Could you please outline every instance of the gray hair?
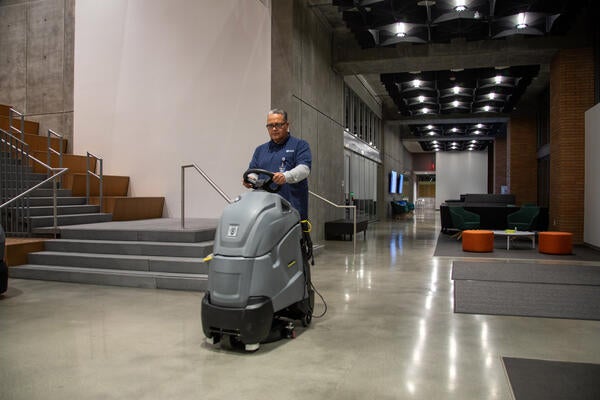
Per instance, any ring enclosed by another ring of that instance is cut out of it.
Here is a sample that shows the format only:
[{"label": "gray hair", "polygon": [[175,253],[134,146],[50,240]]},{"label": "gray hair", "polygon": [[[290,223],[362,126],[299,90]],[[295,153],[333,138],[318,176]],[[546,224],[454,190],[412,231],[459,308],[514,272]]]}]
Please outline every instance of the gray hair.
[{"label": "gray hair", "polygon": [[287,113],[286,111],[282,109],[277,109],[277,108],[269,111],[268,114],[273,114],[282,115],[285,121],[287,122],[288,120]]}]

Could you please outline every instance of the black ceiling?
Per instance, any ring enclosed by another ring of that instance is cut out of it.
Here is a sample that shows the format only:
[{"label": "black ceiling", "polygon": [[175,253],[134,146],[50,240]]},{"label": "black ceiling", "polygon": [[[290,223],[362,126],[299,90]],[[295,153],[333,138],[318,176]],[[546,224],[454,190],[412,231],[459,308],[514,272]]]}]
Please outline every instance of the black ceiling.
[{"label": "black ceiling", "polygon": [[[574,26],[577,14],[587,7],[587,0],[574,1],[570,0],[332,0],[330,5],[337,8],[340,18],[362,49],[381,47],[417,46],[427,55],[429,45],[459,41],[480,41],[482,47],[487,42],[508,40],[514,35],[525,39],[542,36],[564,35]],[[540,65],[492,65],[488,68],[479,68],[427,71],[402,71],[380,74],[380,80],[397,109],[397,115],[393,119],[406,120],[411,139],[418,141],[423,151],[455,151],[484,150],[494,139],[506,133],[506,123],[497,123],[499,117],[506,117],[517,107],[517,103],[540,72]]]},{"label": "black ceiling", "polygon": [[564,0],[338,0],[333,0],[332,4],[338,7],[347,26],[353,33],[361,47],[393,46],[401,42],[418,43],[444,43],[456,38],[464,38],[468,40],[502,39],[514,35],[538,36],[548,34],[564,34],[572,22],[573,16],[581,6],[582,1]]}]

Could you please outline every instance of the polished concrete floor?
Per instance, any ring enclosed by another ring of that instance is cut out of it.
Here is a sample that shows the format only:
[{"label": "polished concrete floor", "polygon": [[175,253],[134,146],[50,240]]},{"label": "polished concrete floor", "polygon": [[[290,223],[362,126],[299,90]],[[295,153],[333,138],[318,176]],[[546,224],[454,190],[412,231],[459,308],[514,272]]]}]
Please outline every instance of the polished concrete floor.
[{"label": "polished concrete floor", "polygon": [[450,278],[452,258],[432,258],[439,229],[434,212],[417,211],[413,219],[381,222],[368,227],[367,240],[359,240],[357,258],[352,257],[352,243],[330,241],[318,256],[313,271],[313,281],[327,301],[328,313],[305,330],[298,328],[298,338],[263,345],[258,352],[247,354],[205,344],[200,323],[200,293],[98,286],[11,279],[9,291],[0,300],[0,399],[310,399],[511,399],[512,395],[501,360],[502,356],[600,363],[600,322],[592,321],[454,314],[452,284]]}]

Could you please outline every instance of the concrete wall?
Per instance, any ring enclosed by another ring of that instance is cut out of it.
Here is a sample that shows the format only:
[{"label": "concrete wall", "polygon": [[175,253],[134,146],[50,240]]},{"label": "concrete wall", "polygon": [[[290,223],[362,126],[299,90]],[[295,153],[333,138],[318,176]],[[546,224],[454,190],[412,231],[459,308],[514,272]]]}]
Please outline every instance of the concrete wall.
[{"label": "concrete wall", "polygon": [[[131,175],[130,194],[134,196],[166,196],[165,217],[178,217],[180,212],[180,168],[182,164],[197,163],[232,197],[242,192],[241,177],[257,144],[266,141],[265,121],[270,102],[270,11],[262,2],[244,0],[210,1],[211,5],[193,0],[78,0],[76,9],[75,78],[75,151],[82,152],[88,150],[105,158],[105,174]],[[186,217],[219,217],[226,202],[194,171],[187,170]]]},{"label": "concrete wall", "polygon": [[584,242],[600,248],[600,206],[600,181],[598,178],[598,171],[600,171],[600,157],[596,156],[600,153],[600,121],[600,105],[599,103],[585,113],[585,203],[584,218],[585,222],[584,227]]},{"label": "concrete wall", "polygon": [[[271,106],[285,108],[289,114],[292,134],[307,140],[311,147],[313,158],[312,170],[309,179],[309,190],[339,204],[344,202],[343,189],[343,80],[331,69],[331,33],[327,25],[307,5],[306,0],[279,0],[272,3],[272,23]],[[310,195],[309,215],[313,225],[312,237],[314,241],[323,240],[322,228],[325,221],[343,217],[343,212]]]},{"label": "concrete wall", "polygon": [[[405,148],[400,139],[400,131],[401,127],[384,123],[383,134],[382,158],[383,162],[381,174],[384,182],[380,185],[381,191],[380,190],[382,201],[378,202],[378,212],[379,218],[386,218],[391,216],[391,210],[390,201],[401,198],[408,197],[410,201],[415,202],[414,189],[414,182],[415,176],[411,174],[413,167],[412,155]],[[405,174],[404,191],[403,195],[393,195],[388,192],[388,174],[393,170]]]},{"label": "concrete wall", "polygon": [[45,135],[48,128],[64,135],[71,143],[73,128],[73,88],[74,18],[75,0],[41,0],[37,1],[14,0],[0,2],[0,48],[2,52],[0,59],[0,104],[7,104],[26,114],[27,119],[40,122],[40,133]]}]

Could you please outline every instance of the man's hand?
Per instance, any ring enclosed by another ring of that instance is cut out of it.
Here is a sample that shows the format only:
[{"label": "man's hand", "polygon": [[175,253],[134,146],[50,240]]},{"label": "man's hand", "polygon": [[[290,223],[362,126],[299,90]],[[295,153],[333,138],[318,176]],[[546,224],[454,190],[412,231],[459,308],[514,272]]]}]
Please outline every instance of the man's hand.
[{"label": "man's hand", "polygon": [[244,181],[243,179],[242,182],[243,186],[245,186],[247,188],[251,188],[253,187],[252,184],[249,183]]},{"label": "man's hand", "polygon": [[275,173],[272,179],[274,183],[279,184],[277,185],[282,185],[286,183],[286,179],[284,174],[279,172],[277,173]]}]

